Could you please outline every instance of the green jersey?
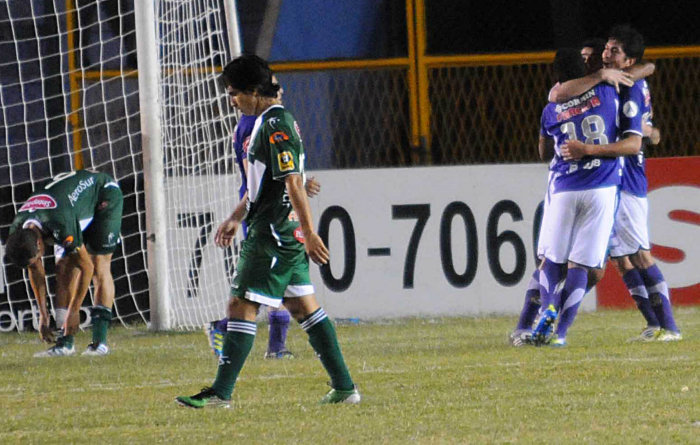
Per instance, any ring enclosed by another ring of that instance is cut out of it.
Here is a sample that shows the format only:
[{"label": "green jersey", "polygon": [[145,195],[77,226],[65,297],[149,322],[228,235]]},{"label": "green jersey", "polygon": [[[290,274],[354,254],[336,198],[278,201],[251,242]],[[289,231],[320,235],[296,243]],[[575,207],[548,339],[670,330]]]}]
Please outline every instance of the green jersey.
[{"label": "green jersey", "polygon": [[[62,247],[67,254],[84,244],[83,232],[93,220],[102,196],[107,194],[102,190],[115,188],[121,197],[118,184],[107,174],[82,170],[58,175],[42,189],[32,194],[19,210],[12,223],[10,233],[23,227],[29,222],[39,226],[44,235],[53,240],[54,244]],[[121,202],[119,202],[119,217],[121,217]]]},{"label": "green jersey", "polygon": [[255,122],[248,150],[248,200],[247,204],[248,212],[246,219],[249,229],[249,238],[272,236],[279,247],[304,251],[303,245],[304,239],[297,216],[293,209],[285,186],[285,177],[292,174],[304,175],[304,151],[298,127],[292,115],[280,105],[274,105],[261,114]]}]

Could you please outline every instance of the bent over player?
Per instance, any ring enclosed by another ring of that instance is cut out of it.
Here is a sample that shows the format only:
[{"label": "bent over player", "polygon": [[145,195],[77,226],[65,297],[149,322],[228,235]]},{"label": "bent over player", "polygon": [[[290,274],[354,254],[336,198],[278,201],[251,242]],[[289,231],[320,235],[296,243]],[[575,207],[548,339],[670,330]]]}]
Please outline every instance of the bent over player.
[{"label": "bent over player", "polygon": [[277,95],[280,86],[273,83],[271,69],[263,59],[252,55],[245,55],[235,59],[224,68],[223,76],[233,103],[244,114],[258,116],[251,135],[248,153],[248,180],[247,200],[240,203],[218,230],[215,239],[216,245],[228,246],[244,218],[248,225],[248,237],[243,241],[232,289],[232,297],[228,304],[228,324],[216,377],[213,385],[192,396],[180,396],[175,399],[180,405],[196,408],[208,406],[228,407],[236,380],[252,347],[256,332],[256,315],[260,304],[276,307],[283,303],[309,336],[309,341],[330,377],[332,388],[320,402],[325,403],[360,403],[360,396],[351,378],[338,344],[334,327],[316,300],[309,275],[309,257],[318,264],[326,264],[329,258],[328,250],[314,229],[309,205],[303,183],[305,156],[298,127],[292,115],[281,105]]},{"label": "bent over player", "polygon": [[7,257],[14,264],[28,269],[30,282],[40,311],[39,330],[41,339],[48,342],[53,341],[53,334],[50,329],[46,297],[46,276],[42,259],[47,245],[53,245],[56,262],[56,292],[55,312],[56,326],[62,330],[54,346],[45,351],[35,354],[36,358],[75,355],[73,335],[77,332],[79,324],[79,312],[92,278],[95,290],[95,301],[91,309],[92,329],[92,342],[82,355],[106,355],[109,351],[106,340],[114,297],[114,284],[110,269],[112,255],[120,241],[120,233],[123,205],[123,195],[116,181],[107,174],[83,170],[58,175],[42,189],[32,194],[19,210],[12,223],[6,247]]}]

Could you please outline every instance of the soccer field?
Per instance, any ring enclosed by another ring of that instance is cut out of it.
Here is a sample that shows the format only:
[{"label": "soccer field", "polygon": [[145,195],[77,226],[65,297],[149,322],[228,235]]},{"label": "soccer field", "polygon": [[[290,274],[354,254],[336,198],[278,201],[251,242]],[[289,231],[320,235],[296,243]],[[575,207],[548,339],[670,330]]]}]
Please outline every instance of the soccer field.
[{"label": "soccer field", "polygon": [[[686,338],[677,343],[626,343],[643,325],[637,311],[605,311],[580,315],[568,338],[570,344],[566,349],[509,347],[505,337],[515,323],[515,317],[412,319],[390,322],[338,326],[339,337],[350,368],[364,398],[359,406],[318,406],[317,401],[325,394],[327,377],[298,325],[291,329],[287,346],[298,355],[295,360],[273,361],[262,359],[268,333],[261,324],[256,344],[236,386],[232,409],[185,409],[174,404],[174,396],[194,393],[213,380],[217,363],[202,332],[152,334],[143,327],[113,329],[110,338],[113,354],[103,357],[32,358],[33,353],[43,349],[34,333],[0,335],[0,443],[204,443],[423,443],[700,443],[700,309],[676,308],[677,320]],[[76,348],[82,350],[89,341],[89,332],[77,336]]]}]

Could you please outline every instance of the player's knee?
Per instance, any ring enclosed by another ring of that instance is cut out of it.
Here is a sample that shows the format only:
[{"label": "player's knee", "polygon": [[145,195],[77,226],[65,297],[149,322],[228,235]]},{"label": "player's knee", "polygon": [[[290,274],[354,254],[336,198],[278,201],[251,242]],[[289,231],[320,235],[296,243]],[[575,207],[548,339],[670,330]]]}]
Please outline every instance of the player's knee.
[{"label": "player's knee", "polygon": [[285,300],[285,305],[290,314],[295,320],[299,322],[305,318],[305,312],[303,308],[299,303],[300,302],[291,299]]},{"label": "player's knee", "polygon": [[645,250],[640,250],[632,255],[630,259],[635,267],[639,269],[647,269],[653,265],[654,261],[649,251]]},{"label": "player's knee", "polygon": [[628,257],[620,257],[616,258],[610,258],[613,265],[620,274],[623,275],[634,268],[633,264],[629,261]]},{"label": "player's knee", "polygon": [[601,268],[599,269],[589,269],[588,274],[588,283],[589,287],[593,287],[594,286],[601,281],[604,276],[605,272],[605,269]]},{"label": "player's knee", "polygon": [[227,316],[231,319],[237,319],[250,321],[254,321],[256,317],[259,304],[253,302],[239,297],[234,297],[229,300],[227,308]]},{"label": "player's knee", "polygon": [[296,321],[301,322],[320,307],[312,294],[304,297],[292,298],[288,298],[284,300],[284,305]]}]

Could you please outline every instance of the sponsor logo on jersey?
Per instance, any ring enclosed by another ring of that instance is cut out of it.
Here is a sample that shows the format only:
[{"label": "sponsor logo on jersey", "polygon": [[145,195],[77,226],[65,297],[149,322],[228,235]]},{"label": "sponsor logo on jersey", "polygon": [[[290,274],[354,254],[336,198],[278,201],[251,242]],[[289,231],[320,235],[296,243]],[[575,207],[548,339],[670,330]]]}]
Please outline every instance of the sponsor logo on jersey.
[{"label": "sponsor logo on jersey", "polygon": [[305,238],[302,230],[301,227],[297,227],[294,231],[293,234],[294,238],[301,243],[305,243]]},{"label": "sponsor logo on jersey", "polygon": [[275,144],[279,142],[287,141],[289,140],[289,136],[285,133],[281,131],[276,131],[270,135],[269,140],[270,144]]},{"label": "sponsor logo on jersey", "polygon": [[64,247],[68,247],[73,244],[74,238],[71,234],[64,239],[64,240],[62,244]]},{"label": "sponsor logo on jersey", "polygon": [[294,160],[292,155],[290,151],[285,151],[278,154],[278,165],[281,172],[287,171],[294,170],[295,166],[294,165]]},{"label": "sponsor logo on jersey", "polygon": [[88,188],[94,185],[95,181],[94,177],[91,177],[85,180],[81,180],[76,187],[71,193],[67,195],[72,206],[77,202],[77,201],[82,193]]},{"label": "sponsor logo on jersey", "polygon": [[291,221],[296,222],[294,221],[299,221],[298,217],[295,211],[293,210],[291,210],[288,216],[288,220]]},{"label": "sponsor logo on jersey", "polygon": [[29,212],[33,212],[37,210],[46,209],[52,209],[57,207],[57,203],[54,198],[48,195],[44,194],[34,196],[30,197],[22,206],[19,210],[19,212],[25,211]]},{"label": "sponsor logo on jersey", "polygon": [[600,98],[596,97],[595,90],[589,90],[588,92],[578,97],[564,103],[556,106],[555,111],[557,114],[557,123],[585,113],[593,108],[600,106],[601,104]]},{"label": "sponsor logo on jersey", "polygon": [[623,106],[623,113],[624,113],[626,117],[631,118],[635,117],[638,114],[639,110],[638,105],[633,101],[627,101]]},{"label": "sponsor logo on jersey", "polygon": [[276,117],[273,117],[268,120],[268,121],[271,128],[273,128],[276,126],[280,119]]}]

